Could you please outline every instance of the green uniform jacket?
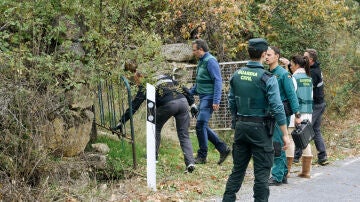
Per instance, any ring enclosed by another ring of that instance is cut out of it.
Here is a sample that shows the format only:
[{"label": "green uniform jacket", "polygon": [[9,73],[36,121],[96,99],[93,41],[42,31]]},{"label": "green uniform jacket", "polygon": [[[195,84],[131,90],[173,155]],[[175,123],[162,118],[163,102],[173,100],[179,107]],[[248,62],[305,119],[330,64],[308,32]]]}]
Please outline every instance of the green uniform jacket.
[{"label": "green uniform jacket", "polygon": [[296,80],[297,85],[297,89],[296,91],[299,102],[299,111],[302,113],[307,113],[311,114],[313,111],[312,107],[313,103],[312,90],[312,78],[308,76],[304,73],[298,73],[293,75]]},{"label": "green uniform jacket", "polygon": [[246,66],[236,71],[233,75],[230,81],[229,102],[229,107],[234,119],[236,115],[249,116],[254,116],[263,117],[268,116],[269,110],[274,116],[278,125],[286,125],[286,119],[284,109],[280,97],[278,83],[275,77],[268,72],[265,71],[263,66],[261,63],[253,61],[249,61]]},{"label": "green uniform jacket", "polygon": [[270,71],[277,79],[279,87],[280,95],[282,101],[288,101],[290,104],[292,112],[296,113],[297,112],[299,111],[299,104],[294,86],[290,73],[282,67],[281,66],[277,66],[277,67]]}]

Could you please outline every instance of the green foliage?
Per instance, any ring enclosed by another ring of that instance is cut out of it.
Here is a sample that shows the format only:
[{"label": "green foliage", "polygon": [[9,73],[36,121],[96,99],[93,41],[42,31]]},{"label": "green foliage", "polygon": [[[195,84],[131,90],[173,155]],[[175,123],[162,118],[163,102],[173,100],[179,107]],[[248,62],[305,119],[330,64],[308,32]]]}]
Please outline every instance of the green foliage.
[{"label": "green foliage", "polygon": [[[34,71],[41,78],[47,80],[52,77],[46,76],[52,71],[64,78],[62,79],[70,88],[75,81],[71,81],[75,72],[71,70],[73,62],[80,61],[85,65],[85,69],[90,70],[85,81],[95,81],[113,74],[117,77],[122,71],[122,64],[129,59],[141,63],[151,62],[155,64],[163,60],[159,55],[161,40],[149,30],[145,29],[136,12],[138,10],[157,7],[147,1],[138,2],[128,1],[112,1],[106,2],[88,1],[47,1],[25,2],[4,0],[0,8],[4,14],[0,19],[1,30],[0,37],[0,50],[7,52],[11,51],[10,57],[16,64],[11,71],[26,69],[30,74]],[[85,51],[84,57],[64,50],[71,49],[73,40],[80,41]],[[32,63],[24,64],[24,59],[29,59]],[[53,83],[59,82],[53,79]]]},{"label": "green foliage", "polygon": [[[113,138],[106,137],[101,135],[96,141],[98,143],[104,143],[108,145],[110,149],[109,153],[107,155],[107,169],[99,171],[102,176],[97,178],[104,180],[110,180],[121,179],[132,174],[131,169],[133,166],[133,162],[132,145],[124,139],[120,141]],[[144,156],[146,151],[143,150],[144,146],[141,142],[136,148],[136,157],[140,157]]]},{"label": "green foliage", "polygon": [[353,96],[353,91],[354,87],[352,83],[347,83],[339,89],[337,91],[333,97],[333,100],[330,102],[331,106],[332,107],[336,109],[338,111],[339,115],[345,115],[345,114],[349,109],[349,105],[351,102],[352,101],[348,98]]},{"label": "green foliage", "polygon": [[244,52],[247,40],[253,37],[265,37],[274,45],[280,46],[283,51],[286,55],[302,52],[306,48],[314,48],[320,51],[326,50],[332,42],[327,36],[342,27],[345,20],[348,7],[344,6],[344,2],[341,2],[329,0],[320,2],[311,0],[306,2],[297,0],[285,1],[235,1],[229,0],[223,1],[213,0],[205,2],[189,1],[179,0],[181,1],[170,1],[165,11],[161,13],[160,21],[162,24],[157,30],[158,34],[160,31],[164,37],[175,42],[201,37],[208,41],[212,51],[216,54],[220,61],[233,60],[244,60],[248,56]]},{"label": "green foliage", "polygon": [[[331,33],[340,28],[342,22],[333,20],[342,17],[342,14],[345,9],[341,2],[325,1],[309,1],[305,2],[303,1],[294,0],[290,1],[269,1],[265,5],[270,12],[263,13],[264,22],[267,22],[266,31],[267,35],[266,36],[272,44],[279,46],[286,57],[289,57],[294,54],[302,54],[306,48],[313,48],[317,50],[321,53],[325,52],[329,46],[333,42],[329,36]],[[322,61],[324,61],[324,55],[321,55]]]},{"label": "green foliage", "polygon": [[256,30],[256,26],[252,21],[251,17],[249,14],[249,9],[254,6],[253,1],[236,1],[228,0],[224,1],[214,0],[204,2],[200,1],[187,1],[181,0],[179,1],[169,1],[167,8],[162,12],[159,20],[161,23],[156,31],[172,42],[180,42],[200,37],[208,41],[210,48],[218,57],[220,61],[235,59],[238,52],[244,50],[247,39],[253,35],[252,31]]}]

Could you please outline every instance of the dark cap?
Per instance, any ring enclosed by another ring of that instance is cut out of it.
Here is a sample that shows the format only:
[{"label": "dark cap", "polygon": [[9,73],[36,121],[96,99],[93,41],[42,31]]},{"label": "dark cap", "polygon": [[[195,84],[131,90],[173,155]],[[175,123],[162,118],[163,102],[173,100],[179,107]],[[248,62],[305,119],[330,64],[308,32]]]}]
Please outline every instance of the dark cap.
[{"label": "dark cap", "polygon": [[254,39],[250,39],[249,42],[249,47],[252,47],[256,49],[257,50],[267,50],[268,48],[268,44],[266,40],[262,38],[252,38]]}]

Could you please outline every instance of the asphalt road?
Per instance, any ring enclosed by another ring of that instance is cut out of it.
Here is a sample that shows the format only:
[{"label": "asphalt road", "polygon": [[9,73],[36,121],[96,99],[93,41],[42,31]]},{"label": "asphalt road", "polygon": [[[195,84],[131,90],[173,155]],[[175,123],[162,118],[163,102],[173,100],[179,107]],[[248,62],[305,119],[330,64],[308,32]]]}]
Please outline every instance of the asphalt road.
[{"label": "asphalt road", "polygon": [[[269,201],[272,202],[329,202],[339,202],[360,201],[360,157],[355,157],[333,162],[325,166],[312,165],[311,178],[307,179],[297,177],[297,174],[302,167],[296,166],[292,170],[291,176],[288,180],[288,183],[280,186],[270,186],[270,194]],[[252,190],[253,182],[246,182],[237,194],[237,201],[253,201],[253,192]],[[207,200],[208,201],[221,201],[221,197]]]}]

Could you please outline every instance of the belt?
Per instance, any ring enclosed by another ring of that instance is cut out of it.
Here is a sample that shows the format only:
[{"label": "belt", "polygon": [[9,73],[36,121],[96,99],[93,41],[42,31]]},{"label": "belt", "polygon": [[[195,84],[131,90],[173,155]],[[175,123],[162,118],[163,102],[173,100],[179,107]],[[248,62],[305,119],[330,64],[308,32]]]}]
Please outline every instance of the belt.
[{"label": "belt", "polygon": [[237,121],[250,122],[263,123],[267,118],[268,117],[263,117],[247,116],[239,116],[238,114],[237,119]]}]

